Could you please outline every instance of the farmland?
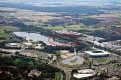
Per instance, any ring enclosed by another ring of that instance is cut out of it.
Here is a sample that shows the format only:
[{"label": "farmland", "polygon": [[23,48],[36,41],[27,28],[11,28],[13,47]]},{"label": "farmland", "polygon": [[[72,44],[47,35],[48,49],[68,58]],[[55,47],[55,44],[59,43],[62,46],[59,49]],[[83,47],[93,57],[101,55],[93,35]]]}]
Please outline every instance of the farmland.
[{"label": "farmland", "polygon": [[[77,14],[79,13],[75,13],[71,14],[73,13],[61,12],[45,12],[34,10],[21,9],[15,8],[4,7],[0,7],[1,10],[10,11],[16,11],[16,13],[12,14],[13,13],[5,14],[0,14],[2,16],[4,15],[5,18],[18,18],[20,20],[27,19],[30,21],[21,21],[25,24],[28,25],[32,25],[36,27],[39,27],[50,30],[61,30],[67,28],[65,29],[72,30],[87,30],[91,31],[100,30],[106,29],[106,28],[102,26],[97,28],[96,29],[93,25],[87,26],[80,22],[78,23],[76,23],[76,19],[73,19],[73,22],[71,18],[75,17],[70,15]],[[99,18],[98,19],[101,17],[119,17],[121,16],[120,11],[116,11],[115,9],[115,11],[101,10],[101,11],[105,12],[105,13],[97,15],[91,15],[81,16],[81,15],[80,13],[78,17],[79,19],[83,19],[87,18],[88,20],[89,16],[91,18],[97,18],[95,19]],[[11,31],[18,31],[21,29],[17,28],[16,28],[13,26],[5,26],[0,28],[2,28],[2,30]],[[50,21],[49,23],[53,23],[51,24],[49,24],[48,25],[48,21]],[[53,27],[54,22],[55,23],[57,24],[57,25],[54,25]],[[43,26],[43,24],[47,25],[49,26]],[[71,20],[66,20],[66,19],[70,19]],[[64,24],[61,24],[60,23],[63,23],[64,21]],[[9,29],[8,27],[9,27],[11,28]],[[55,22],[54,21],[52,20],[55,20]],[[58,25],[57,22],[58,23],[59,23]],[[0,32],[2,32],[1,30]]]}]

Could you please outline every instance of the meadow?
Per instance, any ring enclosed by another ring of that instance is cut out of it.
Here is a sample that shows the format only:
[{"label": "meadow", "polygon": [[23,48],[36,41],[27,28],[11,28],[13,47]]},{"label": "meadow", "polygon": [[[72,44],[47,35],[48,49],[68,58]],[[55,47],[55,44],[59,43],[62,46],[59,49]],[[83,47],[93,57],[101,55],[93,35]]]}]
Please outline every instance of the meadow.
[{"label": "meadow", "polygon": [[0,29],[7,31],[19,31],[21,30],[17,27],[11,26],[0,26]]}]

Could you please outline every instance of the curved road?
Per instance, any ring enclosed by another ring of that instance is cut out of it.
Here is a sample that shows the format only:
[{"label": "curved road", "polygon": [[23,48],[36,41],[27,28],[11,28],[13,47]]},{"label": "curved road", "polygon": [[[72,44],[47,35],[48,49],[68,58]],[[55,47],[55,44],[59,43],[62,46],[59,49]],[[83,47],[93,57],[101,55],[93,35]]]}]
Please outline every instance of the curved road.
[{"label": "curved road", "polygon": [[66,71],[68,70],[63,67],[56,64],[52,64],[52,66],[54,66],[62,70],[63,70],[66,75],[66,79],[64,80],[70,80],[70,76],[71,77],[68,71]]},{"label": "curved road", "polygon": [[60,80],[63,80],[63,74],[61,73],[60,72],[61,78]]}]

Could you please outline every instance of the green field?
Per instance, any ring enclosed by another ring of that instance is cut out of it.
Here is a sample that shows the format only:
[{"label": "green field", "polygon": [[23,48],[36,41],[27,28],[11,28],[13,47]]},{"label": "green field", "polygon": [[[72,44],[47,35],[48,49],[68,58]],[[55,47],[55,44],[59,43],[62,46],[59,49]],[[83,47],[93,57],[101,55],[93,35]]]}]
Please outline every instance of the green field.
[{"label": "green field", "polygon": [[54,27],[48,26],[50,27],[43,27],[44,29],[53,30],[58,30],[65,29],[61,26],[58,26]]},{"label": "green field", "polygon": [[95,58],[94,60],[100,63],[101,62],[105,62],[106,60],[106,58]]},{"label": "green field", "polygon": [[13,62],[16,64],[22,61],[19,59],[17,59]]},{"label": "green field", "polygon": [[34,65],[33,61],[29,61],[28,64],[30,65]]},{"label": "green field", "polygon": [[11,35],[3,33],[1,33],[0,36],[1,37],[9,38]]},{"label": "green field", "polygon": [[59,72],[58,71],[55,75],[55,80],[60,80],[61,77]]},{"label": "green field", "polygon": [[66,26],[67,29],[72,30],[80,30],[82,28],[80,26],[82,25],[69,25],[71,26]]},{"label": "green field", "polygon": [[2,38],[6,38],[4,40],[0,40],[0,42],[2,42],[6,40],[9,40],[11,35],[3,33],[0,33],[0,37]]},{"label": "green field", "polygon": [[[78,24],[80,25],[74,25],[66,26],[67,31],[68,30],[87,30],[91,31],[100,30],[104,29],[104,27],[95,28],[91,26],[86,26],[82,24]],[[60,30],[65,29],[63,26],[57,26],[53,27],[50,25],[46,27],[42,27],[42,28],[50,30]]]},{"label": "green field", "polygon": [[20,29],[16,27],[12,26],[0,26],[0,29],[8,31],[19,31]]}]

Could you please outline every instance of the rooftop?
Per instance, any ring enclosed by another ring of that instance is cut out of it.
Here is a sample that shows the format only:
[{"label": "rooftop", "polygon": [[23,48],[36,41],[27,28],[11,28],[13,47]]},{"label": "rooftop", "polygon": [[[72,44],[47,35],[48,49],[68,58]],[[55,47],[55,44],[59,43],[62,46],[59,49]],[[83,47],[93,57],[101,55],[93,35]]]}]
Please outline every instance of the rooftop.
[{"label": "rooftop", "polygon": [[96,73],[94,70],[90,69],[84,69],[82,70],[78,70],[79,73],[75,74],[72,75],[76,78],[82,78],[94,76]]},{"label": "rooftop", "polygon": [[111,53],[101,50],[96,50],[94,51],[85,51],[85,53],[86,53],[93,56],[106,55],[112,54]]}]

